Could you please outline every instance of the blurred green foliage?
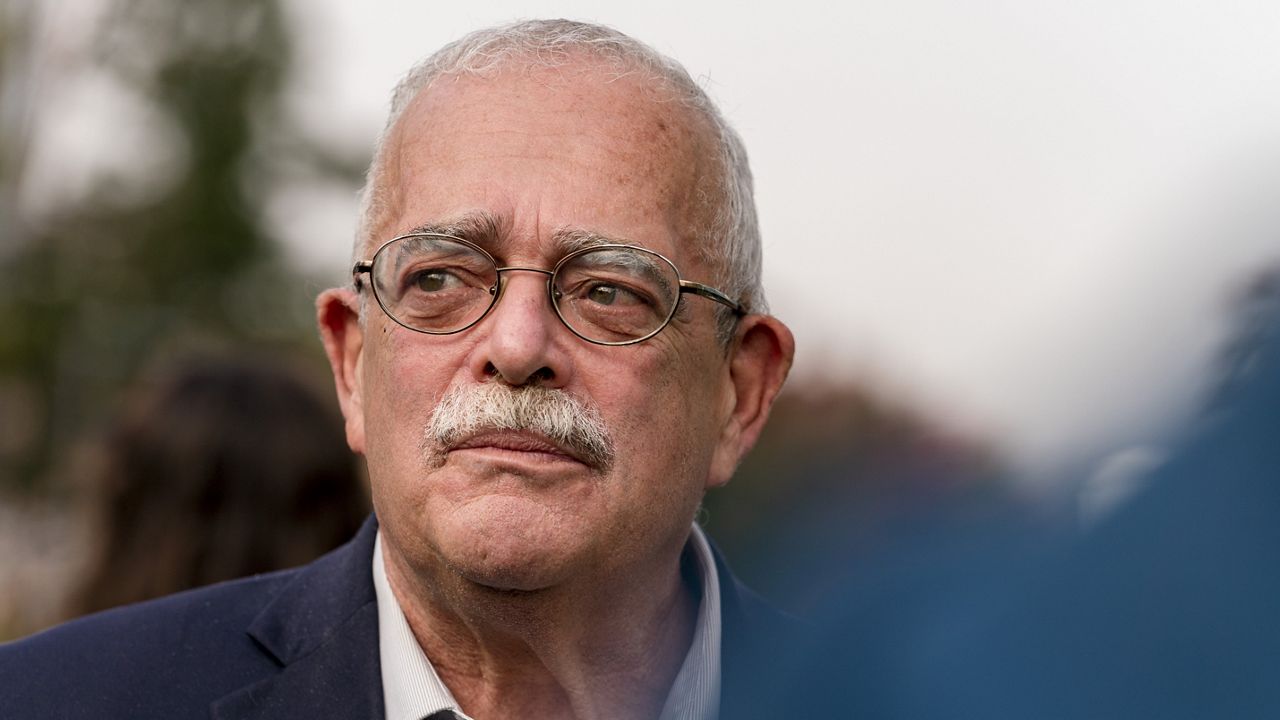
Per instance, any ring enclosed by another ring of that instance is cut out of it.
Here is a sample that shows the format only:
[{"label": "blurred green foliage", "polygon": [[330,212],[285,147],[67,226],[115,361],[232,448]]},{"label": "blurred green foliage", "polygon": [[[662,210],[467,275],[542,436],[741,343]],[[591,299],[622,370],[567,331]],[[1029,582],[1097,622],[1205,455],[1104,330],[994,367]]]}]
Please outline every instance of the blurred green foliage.
[{"label": "blurred green foliage", "polygon": [[[289,33],[279,4],[271,0],[117,0],[108,4],[85,53],[51,80],[66,84],[88,74],[109,81],[130,102],[141,103],[155,135],[146,150],[166,172],[152,173],[142,188],[128,177],[97,176],[84,192],[33,217],[14,212],[0,227],[5,236],[0,247],[0,381],[0,488],[27,492],[49,490],[51,474],[71,442],[110,413],[120,392],[156,353],[177,345],[273,347],[284,353],[314,342],[309,303],[315,287],[287,264],[265,221],[264,190],[277,166],[287,162],[356,186],[360,167],[300,141],[281,103],[292,57]],[[25,144],[41,132],[41,101],[50,87],[27,87],[28,93],[6,92],[5,96],[27,104],[23,112],[5,112],[5,122],[31,124],[25,129],[6,128],[0,154],[0,180],[7,186],[1,196],[12,200],[30,171]],[[1,77],[9,90],[22,86],[38,57],[36,12],[5,12]],[[106,122],[102,118],[85,117],[83,124]]]}]

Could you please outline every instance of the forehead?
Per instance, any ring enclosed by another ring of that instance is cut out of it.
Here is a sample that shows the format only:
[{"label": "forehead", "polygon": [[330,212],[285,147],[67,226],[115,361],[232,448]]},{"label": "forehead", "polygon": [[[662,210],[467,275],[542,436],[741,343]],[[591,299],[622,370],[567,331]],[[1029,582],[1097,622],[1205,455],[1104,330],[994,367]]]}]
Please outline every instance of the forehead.
[{"label": "forehead", "polygon": [[664,87],[637,73],[621,74],[586,62],[551,68],[508,67],[490,76],[443,76],[412,100],[389,137],[384,157],[391,200],[382,229],[382,239],[417,226],[481,212],[496,219],[499,231],[515,240],[546,240],[567,228],[583,229],[681,256],[709,215],[709,187],[718,181],[711,133],[707,124]]}]

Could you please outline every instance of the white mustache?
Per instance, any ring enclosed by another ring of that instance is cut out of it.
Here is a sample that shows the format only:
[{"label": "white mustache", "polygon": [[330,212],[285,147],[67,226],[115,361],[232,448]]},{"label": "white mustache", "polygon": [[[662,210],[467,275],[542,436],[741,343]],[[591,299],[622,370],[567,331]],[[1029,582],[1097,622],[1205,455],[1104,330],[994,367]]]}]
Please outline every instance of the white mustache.
[{"label": "white mustache", "polygon": [[443,453],[470,437],[489,430],[530,431],[541,435],[579,459],[598,469],[607,469],[614,460],[614,446],[602,417],[597,409],[564,391],[537,386],[512,387],[498,382],[489,382],[477,385],[459,385],[450,389],[439,402],[425,431],[425,439],[439,461],[443,463]]}]

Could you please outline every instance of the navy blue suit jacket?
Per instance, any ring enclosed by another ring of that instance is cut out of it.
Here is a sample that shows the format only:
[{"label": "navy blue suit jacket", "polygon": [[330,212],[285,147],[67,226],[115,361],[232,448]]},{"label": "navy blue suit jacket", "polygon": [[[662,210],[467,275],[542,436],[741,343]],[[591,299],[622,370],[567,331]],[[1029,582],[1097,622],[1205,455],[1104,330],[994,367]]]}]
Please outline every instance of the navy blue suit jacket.
[{"label": "navy blue suit jacket", "polygon": [[[352,541],[307,566],[208,587],[79,619],[20,641],[0,646],[0,719],[13,720],[24,718],[236,718],[382,718],[384,714],[379,654],[377,610],[370,565],[377,522],[371,518]],[[793,631],[793,621],[767,605],[732,576],[717,551],[716,560],[722,595],[722,718],[743,717],[761,685],[758,658]]]}]

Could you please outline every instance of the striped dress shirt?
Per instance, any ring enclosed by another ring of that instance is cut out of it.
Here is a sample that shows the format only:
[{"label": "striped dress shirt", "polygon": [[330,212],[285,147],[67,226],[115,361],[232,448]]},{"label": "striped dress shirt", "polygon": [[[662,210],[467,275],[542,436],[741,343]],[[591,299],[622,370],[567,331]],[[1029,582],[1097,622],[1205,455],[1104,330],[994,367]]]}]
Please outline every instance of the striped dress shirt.
[{"label": "striped dress shirt", "polygon": [[[377,602],[381,672],[387,720],[419,720],[449,717],[448,711],[461,720],[473,720],[462,711],[414,637],[402,610],[389,585],[384,565],[380,529],[374,543],[372,570]],[[689,649],[667,697],[658,720],[716,720],[719,706],[721,629],[720,590],[711,549],[701,529],[695,524],[684,550],[700,583],[701,595],[694,633]]]}]

